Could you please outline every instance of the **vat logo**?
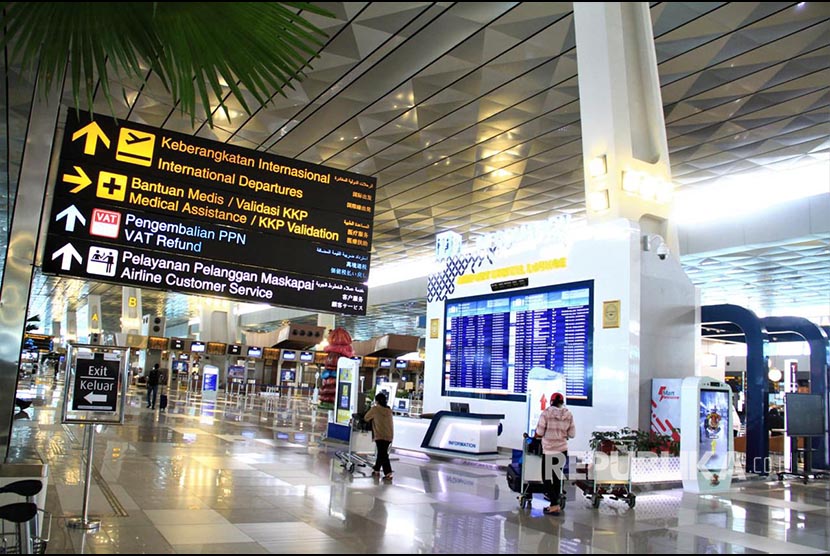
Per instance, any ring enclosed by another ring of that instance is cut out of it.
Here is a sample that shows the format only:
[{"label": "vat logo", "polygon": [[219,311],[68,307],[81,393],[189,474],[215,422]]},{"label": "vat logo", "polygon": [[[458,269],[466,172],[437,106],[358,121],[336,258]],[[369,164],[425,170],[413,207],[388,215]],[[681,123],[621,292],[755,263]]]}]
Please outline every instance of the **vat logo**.
[{"label": "vat logo", "polygon": [[674,391],[669,389],[665,386],[661,386],[658,391],[659,398],[659,402],[661,402],[665,399],[675,399],[679,400],[680,396]]},{"label": "vat logo", "polygon": [[90,235],[112,238],[117,238],[120,230],[121,219],[122,215],[118,212],[95,208],[92,214],[92,222],[90,228]]}]

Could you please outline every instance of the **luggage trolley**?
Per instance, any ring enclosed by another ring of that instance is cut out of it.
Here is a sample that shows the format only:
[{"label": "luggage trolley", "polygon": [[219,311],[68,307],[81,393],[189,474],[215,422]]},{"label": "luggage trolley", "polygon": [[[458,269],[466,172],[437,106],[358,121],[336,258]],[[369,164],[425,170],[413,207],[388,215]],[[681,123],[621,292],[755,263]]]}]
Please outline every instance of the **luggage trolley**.
[{"label": "luggage trolley", "polygon": [[633,492],[631,479],[632,459],[632,453],[627,451],[615,451],[608,453],[598,451],[593,453],[593,463],[585,468],[586,479],[574,481],[574,484],[582,490],[586,498],[591,500],[593,508],[598,508],[603,497],[608,496],[614,500],[624,500],[630,508],[634,508],[636,503],[636,496]]},{"label": "luggage trolley", "polygon": [[363,413],[356,413],[352,415],[351,424],[351,429],[349,437],[349,447],[347,451],[338,451],[335,455],[341,463],[341,466],[350,473],[353,473],[356,467],[369,467],[374,465],[374,461],[370,460],[369,457],[375,455],[375,445],[372,436],[372,425],[363,419]]},{"label": "luggage trolley", "polygon": [[[532,503],[533,495],[537,493],[546,494],[543,472],[543,455],[540,441],[532,441],[525,433],[522,452],[522,461],[517,470],[515,463],[508,468],[507,476],[508,484],[513,491],[518,493],[519,506],[523,509],[530,507]],[[560,482],[560,488],[559,507],[564,510],[567,501],[565,489],[565,476]],[[563,467],[563,476],[566,472],[566,467]]]}]

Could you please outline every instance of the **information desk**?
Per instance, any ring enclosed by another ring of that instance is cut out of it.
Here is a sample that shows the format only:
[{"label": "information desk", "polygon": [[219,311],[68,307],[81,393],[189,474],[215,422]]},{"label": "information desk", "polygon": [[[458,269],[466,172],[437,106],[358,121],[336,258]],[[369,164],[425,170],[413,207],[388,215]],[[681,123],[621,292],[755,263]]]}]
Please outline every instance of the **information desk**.
[{"label": "information desk", "polygon": [[458,455],[491,456],[498,455],[498,440],[500,421],[506,417],[502,414],[457,413],[446,411],[439,411],[430,419],[416,419],[404,417],[394,417],[395,430],[393,448]]}]

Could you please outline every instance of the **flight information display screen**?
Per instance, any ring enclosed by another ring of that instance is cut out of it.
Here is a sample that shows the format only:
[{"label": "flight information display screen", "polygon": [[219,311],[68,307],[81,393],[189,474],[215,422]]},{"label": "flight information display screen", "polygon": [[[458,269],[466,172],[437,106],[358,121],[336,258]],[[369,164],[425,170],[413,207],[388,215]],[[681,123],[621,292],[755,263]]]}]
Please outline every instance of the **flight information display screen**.
[{"label": "flight information display screen", "polygon": [[445,371],[443,383],[443,395],[521,401],[525,401],[528,373],[533,369],[544,369],[549,378],[565,384],[567,403],[571,405],[592,405],[593,280],[511,292],[503,292],[473,297],[448,300],[445,306]]}]

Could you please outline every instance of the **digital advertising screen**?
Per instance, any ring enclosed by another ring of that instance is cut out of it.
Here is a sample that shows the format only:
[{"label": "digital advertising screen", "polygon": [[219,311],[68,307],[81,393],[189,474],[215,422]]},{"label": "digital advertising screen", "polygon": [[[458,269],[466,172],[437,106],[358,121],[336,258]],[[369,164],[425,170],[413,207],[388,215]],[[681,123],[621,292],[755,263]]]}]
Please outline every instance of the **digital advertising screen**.
[{"label": "digital advertising screen", "polygon": [[725,469],[728,464],[729,436],[732,434],[729,422],[730,415],[729,406],[729,392],[724,390],[713,390],[701,389],[700,394],[699,417],[700,440],[698,452],[700,465],[710,470],[716,470]]},{"label": "digital advertising screen", "polygon": [[227,346],[227,353],[230,355],[240,355],[241,353],[242,346],[237,344],[232,344]]},{"label": "digital advertising screen", "polygon": [[350,407],[350,383],[340,383],[340,390],[338,398],[339,399],[338,408],[344,410],[348,410]]},{"label": "digital advertising screen", "polygon": [[593,280],[515,291],[508,291],[472,297],[447,300],[445,307],[445,364],[442,392],[445,396],[471,397],[525,402],[529,375],[531,369],[544,369],[564,380],[566,397],[569,405],[592,406],[593,370],[592,366],[593,344]]},{"label": "digital advertising screen", "polygon": [[155,350],[164,350],[168,349],[169,342],[167,338],[150,336],[148,339],[148,349]]},{"label": "digital advertising screen", "polygon": [[190,349],[191,353],[198,353],[205,352],[206,346],[206,344],[202,342],[197,341],[193,341],[192,343],[191,341]]},{"label": "digital advertising screen", "polygon": [[289,361],[293,361],[296,360],[296,352],[292,350],[283,350],[282,352],[282,356],[283,360]]},{"label": "digital advertising screen", "polygon": [[313,362],[314,358],[314,352],[301,351],[300,356],[300,361],[305,362]]},{"label": "digital advertising screen", "polygon": [[381,358],[379,362],[379,368],[391,368],[392,362],[392,360],[388,358]]},{"label": "digital advertising screen", "polygon": [[397,360],[395,366],[396,369],[406,369],[407,367],[407,361],[405,360]]},{"label": "digital advertising screen", "polygon": [[207,348],[206,352],[211,355],[225,355],[226,351],[226,344],[218,342],[207,342]]},{"label": "digital advertising screen", "polygon": [[262,348],[260,347],[250,346],[252,347],[248,347],[247,352],[247,356],[249,357],[258,358],[262,356]]},{"label": "digital advertising screen", "polygon": [[173,350],[183,350],[184,348],[184,344],[185,344],[184,340],[177,338],[172,338],[170,341],[170,349]]}]

